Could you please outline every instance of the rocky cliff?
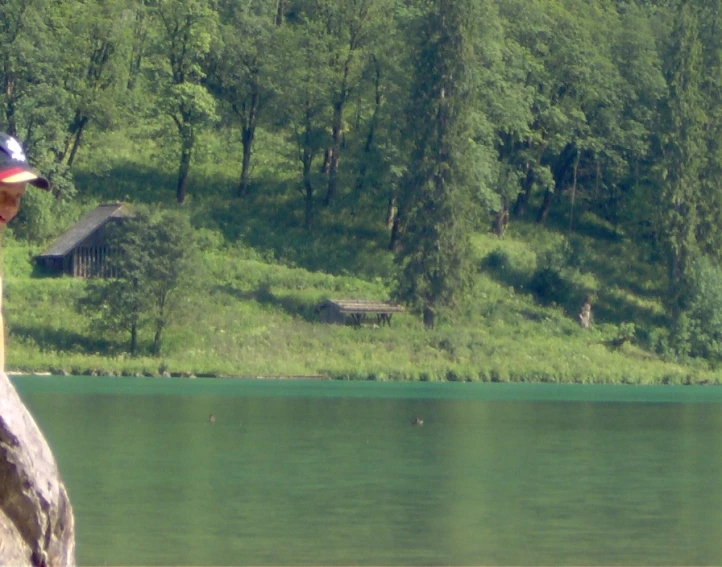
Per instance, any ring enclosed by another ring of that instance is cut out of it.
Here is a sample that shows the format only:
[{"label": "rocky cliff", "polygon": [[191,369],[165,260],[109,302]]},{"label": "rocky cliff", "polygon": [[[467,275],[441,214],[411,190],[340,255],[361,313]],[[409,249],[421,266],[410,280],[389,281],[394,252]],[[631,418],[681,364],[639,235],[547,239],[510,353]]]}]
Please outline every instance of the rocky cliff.
[{"label": "rocky cliff", "polygon": [[36,567],[67,566],[75,565],[75,541],[73,513],[65,488],[60,477],[55,460],[40,430],[5,374],[0,372],[0,565],[27,565]]}]

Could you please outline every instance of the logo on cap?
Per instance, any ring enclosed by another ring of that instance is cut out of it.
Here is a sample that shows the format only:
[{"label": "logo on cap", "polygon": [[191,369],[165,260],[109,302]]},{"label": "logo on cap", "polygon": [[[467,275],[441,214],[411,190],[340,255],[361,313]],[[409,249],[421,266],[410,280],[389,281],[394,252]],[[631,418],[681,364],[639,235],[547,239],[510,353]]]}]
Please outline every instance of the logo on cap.
[{"label": "logo on cap", "polygon": [[7,149],[10,153],[13,160],[25,162],[26,158],[22,147],[18,141],[12,137],[8,137],[5,145]]}]

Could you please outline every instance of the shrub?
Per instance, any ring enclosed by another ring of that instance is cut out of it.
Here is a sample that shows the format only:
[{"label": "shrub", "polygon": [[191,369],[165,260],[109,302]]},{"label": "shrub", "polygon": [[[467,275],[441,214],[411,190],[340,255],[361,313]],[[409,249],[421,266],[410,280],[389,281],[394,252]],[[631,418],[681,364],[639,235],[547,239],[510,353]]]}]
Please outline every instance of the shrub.
[{"label": "shrub", "polygon": [[15,238],[34,244],[44,244],[51,238],[56,237],[77,220],[80,209],[65,200],[55,198],[51,193],[43,191],[28,190],[23,198],[23,204],[19,211],[17,216],[12,225],[12,233]]},{"label": "shrub", "polygon": [[679,311],[674,322],[670,338],[670,345],[677,355],[699,358],[705,358],[717,361],[722,360],[722,282],[722,268],[707,257],[701,257],[695,261],[686,280],[683,285],[678,299]]},{"label": "shrub", "polygon": [[488,269],[494,271],[503,271],[509,268],[509,256],[507,252],[500,248],[496,248],[485,257],[483,259],[481,265],[481,269]]},{"label": "shrub", "polygon": [[160,355],[163,332],[172,318],[182,311],[183,292],[188,292],[197,275],[198,259],[191,227],[187,217],[177,211],[158,211],[154,212],[138,209],[134,217],[115,229],[110,236],[110,248],[116,251],[111,258],[111,266],[117,276],[104,281],[90,282],[86,296],[79,303],[80,309],[94,319],[98,330],[108,330],[112,332],[127,331],[130,335],[129,351],[135,355],[138,344],[138,334],[144,325],[151,326],[154,333],[152,352]]},{"label": "shrub", "polygon": [[544,304],[550,304],[554,303],[561,304],[567,299],[571,291],[571,287],[567,281],[562,277],[559,270],[551,267],[547,267],[536,270],[529,282],[528,287],[540,302]]}]

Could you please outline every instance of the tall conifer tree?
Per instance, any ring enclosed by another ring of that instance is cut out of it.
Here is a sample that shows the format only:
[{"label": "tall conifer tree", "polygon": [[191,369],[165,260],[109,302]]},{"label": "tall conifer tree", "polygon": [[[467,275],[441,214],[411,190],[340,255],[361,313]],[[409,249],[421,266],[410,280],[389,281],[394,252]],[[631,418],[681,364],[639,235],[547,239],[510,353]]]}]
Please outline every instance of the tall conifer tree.
[{"label": "tall conifer tree", "polygon": [[689,267],[691,258],[697,250],[696,233],[699,221],[698,215],[701,203],[701,187],[700,176],[705,165],[706,155],[704,129],[706,118],[701,90],[702,80],[702,49],[698,28],[699,24],[696,6],[690,0],[680,0],[666,67],[668,94],[663,110],[663,180],[659,211],[660,231],[668,252],[671,293],[676,295]]},{"label": "tall conifer tree", "polygon": [[418,36],[420,43],[417,53],[407,124],[407,140],[411,140],[409,171],[404,182],[400,211],[403,226],[402,247],[397,259],[402,269],[395,294],[415,311],[422,314],[426,326],[431,329],[439,316],[457,308],[470,278],[469,235],[471,231],[471,220],[474,153],[475,79],[474,19],[475,4],[473,0],[430,0],[420,22]]}]

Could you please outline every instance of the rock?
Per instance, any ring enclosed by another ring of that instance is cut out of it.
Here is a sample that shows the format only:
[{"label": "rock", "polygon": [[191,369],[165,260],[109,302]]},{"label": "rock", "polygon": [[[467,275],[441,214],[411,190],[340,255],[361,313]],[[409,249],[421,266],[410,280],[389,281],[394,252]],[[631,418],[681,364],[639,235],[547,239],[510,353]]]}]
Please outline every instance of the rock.
[{"label": "rock", "polygon": [[578,316],[578,320],[581,327],[585,329],[590,328],[592,320],[592,310],[591,297],[587,296]]},{"label": "rock", "polygon": [[0,372],[0,565],[55,566],[62,567],[75,565],[75,538],[72,508],[52,453],[37,425],[5,374]]}]

